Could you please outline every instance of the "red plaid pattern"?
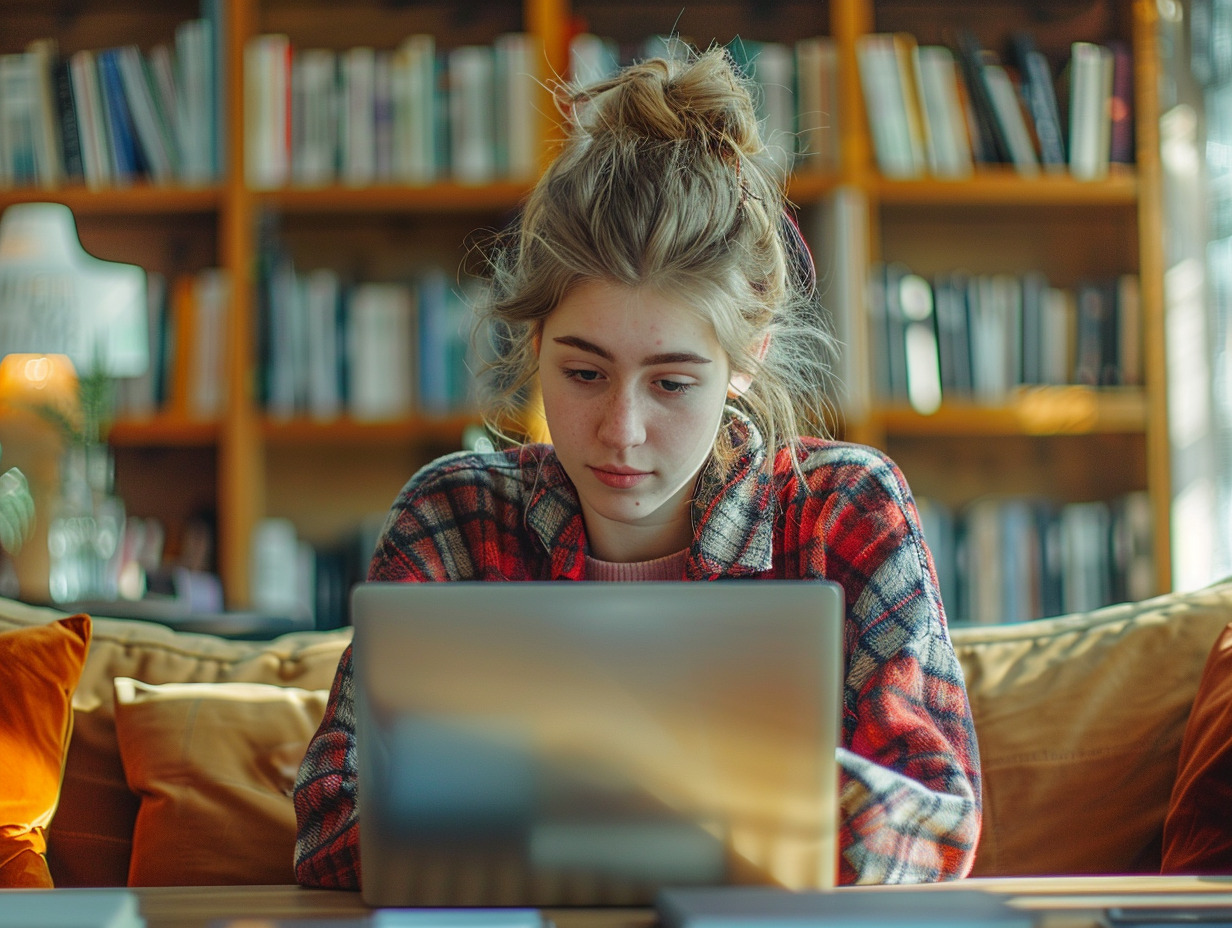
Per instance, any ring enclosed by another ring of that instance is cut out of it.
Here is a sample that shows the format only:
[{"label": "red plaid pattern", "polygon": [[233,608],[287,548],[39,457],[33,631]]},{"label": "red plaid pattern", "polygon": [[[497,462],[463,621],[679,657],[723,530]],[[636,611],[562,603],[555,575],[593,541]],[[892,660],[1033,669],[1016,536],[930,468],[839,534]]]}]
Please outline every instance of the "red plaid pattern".
[{"label": "red plaid pattern", "polygon": [[[748,421],[734,416],[730,425],[740,456],[723,482],[705,482],[695,506],[696,537],[687,558],[684,580],[738,578],[826,578],[842,585],[846,600],[843,742],[839,752],[842,809],[840,883],[929,882],[965,876],[973,863],[981,818],[978,752],[963,677],[950,642],[932,560],[921,533],[914,502],[898,468],[876,450],[812,438],[803,444],[800,479],[786,450],[777,455],[771,475],[761,469],[765,447]],[[549,446],[535,445],[499,454],[457,453],[431,464],[410,479],[391,511],[370,568],[370,580],[409,581],[584,579],[585,531],[575,491]],[[343,654],[323,721],[301,765],[294,797],[298,823],[295,869],[300,884],[355,889],[360,882],[351,652]]]}]

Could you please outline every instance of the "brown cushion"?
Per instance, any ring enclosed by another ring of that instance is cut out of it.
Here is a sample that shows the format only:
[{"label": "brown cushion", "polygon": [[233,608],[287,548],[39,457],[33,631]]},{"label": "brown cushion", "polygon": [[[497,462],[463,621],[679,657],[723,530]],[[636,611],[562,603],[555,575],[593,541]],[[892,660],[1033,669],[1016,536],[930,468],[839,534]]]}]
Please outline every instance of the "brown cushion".
[{"label": "brown cushion", "polygon": [[214,885],[294,883],[293,858],[296,823],[291,794],[300,762],[323,714],[328,691],[250,683],[177,684],[149,685],[125,677],[115,680],[117,733],[129,787],[142,798],[133,835],[129,885]]},{"label": "brown cushion", "polygon": [[46,849],[45,833],[58,804],[63,767],[72,728],[71,700],[85,660],[91,632],[91,619],[85,615],[78,615],[45,625],[0,632],[0,836],[0,886],[50,888],[53,884],[44,856]]},{"label": "brown cushion", "polygon": [[1201,669],[1215,639],[1232,618],[1232,582],[1205,589],[1071,616],[1012,625],[954,628],[951,635],[966,678],[980,750],[984,783],[984,824],[973,876],[1041,874],[1151,872],[1158,871],[1162,831],[1183,735]]},{"label": "brown cushion", "polygon": [[[151,683],[241,681],[324,689],[331,685],[339,658],[350,638],[350,630],[293,633],[265,642],[231,641],[207,635],[186,633],[149,622],[94,617],[92,643],[73,701],[75,726],[66,764],[59,808],[48,835],[48,862],[57,886],[120,886],[127,882],[132,835],[140,801],[127,785],[119,753],[114,720],[114,677],[124,676]],[[61,612],[0,599],[0,630],[43,624],[63,616]]]},{"label": "brown cushion", "polygon": [[1164,828],[1162,872],[1182,874],[1232,873],[1232,628],[1231,624],[1222,633],[1208,657],[1182,741],[1178,771]]}]

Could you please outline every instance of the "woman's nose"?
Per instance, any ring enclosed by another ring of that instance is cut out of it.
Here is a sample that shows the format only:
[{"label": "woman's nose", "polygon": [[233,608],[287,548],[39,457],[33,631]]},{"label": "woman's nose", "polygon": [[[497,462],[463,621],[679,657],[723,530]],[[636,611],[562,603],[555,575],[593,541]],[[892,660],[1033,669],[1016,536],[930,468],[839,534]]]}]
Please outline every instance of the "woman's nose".
[{"label": "woman's nose", "polygon": [[645,440],[645,430],[644,417],[637,398],[624,391],[613,390],[604,409],[598,432],[600,440],[613,447],[622,448],[640,445]]}]

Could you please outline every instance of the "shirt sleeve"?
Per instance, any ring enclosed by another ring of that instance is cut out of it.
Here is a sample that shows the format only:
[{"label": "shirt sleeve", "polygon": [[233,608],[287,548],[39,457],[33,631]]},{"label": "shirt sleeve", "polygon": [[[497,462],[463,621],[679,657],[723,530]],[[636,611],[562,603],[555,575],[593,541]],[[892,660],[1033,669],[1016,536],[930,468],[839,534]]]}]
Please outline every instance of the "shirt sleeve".
[{"label": "shirt sleeve", "polygon": [[898,470],[888,462],[853,485],[855,494],[837,511],[831,511],[827,566],[848,592],[844,721],[845,748],[839,749],[841,829],[840,881],[846,883],[919,883],[966,877],[973,864],[981,820],[979,757],[962,671],[950,641],[933,564],[920,530],[914,505]]},{"label": "shirt sleeve", "polygon": [[294,865],[297,882],[305,886],[339,889],[358,889],[360,885],[360,867],[358,821],[356,809],[357,765],[351,646],[347,645],[340,660],[321,724],[309,745],[299,770],[293,794],[297,828]]}]

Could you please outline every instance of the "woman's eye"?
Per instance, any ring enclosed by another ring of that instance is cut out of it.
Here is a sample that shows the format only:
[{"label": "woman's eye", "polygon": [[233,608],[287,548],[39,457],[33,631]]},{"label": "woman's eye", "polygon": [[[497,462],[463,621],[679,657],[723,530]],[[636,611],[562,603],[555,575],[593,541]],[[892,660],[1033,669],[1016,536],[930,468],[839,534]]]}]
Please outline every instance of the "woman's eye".
[{"label": "woman's eye", "polygon": [[665,392],[675,394],[682,394],[687,392],[694,385],[690,383],[663,379],[658,381],[659,387]]},{"label": "woman's eye", "polygon": [[600,375],[598,371],[591,369],[576,369],[566,368],[563,373],[567,379],[590,383],[598,380]]}]

